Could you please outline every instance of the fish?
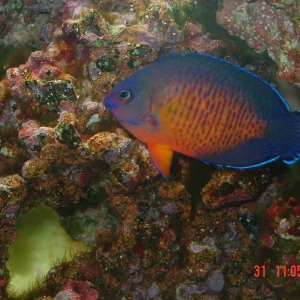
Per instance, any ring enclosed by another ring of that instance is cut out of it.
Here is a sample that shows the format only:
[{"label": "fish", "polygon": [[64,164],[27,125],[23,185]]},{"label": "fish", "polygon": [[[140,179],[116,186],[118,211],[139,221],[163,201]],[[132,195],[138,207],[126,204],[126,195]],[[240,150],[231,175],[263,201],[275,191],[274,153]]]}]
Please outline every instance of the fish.
[{"label": "fish", "polygon": [[300,111],[292,111],[283,97],[271,84],[247,70],[226,60],[207,54],[197,52],[184,54],[173,54],[152,63],[140,69],[114,86],[104,100],[105,107],[125,129],[135,137],[147,145],[151,157],[156,167],[165,178],[169,178],[174,151],[200,160],[205,163],[232,168],[242,169],[260,166],[271,162],[280,159],[287,164],[292,164],[300,159]]}]

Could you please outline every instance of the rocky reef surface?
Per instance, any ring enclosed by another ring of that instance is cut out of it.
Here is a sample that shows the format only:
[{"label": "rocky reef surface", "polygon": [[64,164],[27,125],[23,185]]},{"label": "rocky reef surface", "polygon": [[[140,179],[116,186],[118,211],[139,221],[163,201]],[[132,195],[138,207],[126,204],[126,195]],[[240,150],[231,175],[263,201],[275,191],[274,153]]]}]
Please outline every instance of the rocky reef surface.
[{"label": "rocky reef surface", "polygon": [[[266,50],[278,65],[278,78],[287,82],[299,84],[299,1],[180,1],[128,1],[124,0],[100,1],[51,1],[35,0],[13,1],[0,0],[0,43],[2,47],[33,47],[37,49],[20,65],[8,68],[0,83],[0,299],[137,299],[279,299],[283,296],[296,296],[300,288],[300,221],[300,196],[294,172],[279,162],[260,168],[241,171],[215,168],[176,154],[171,181],[165,181],[155,168],[144,145],[122,130],[103,106],[102,101],[113,85],[141,67],[174,50],[198,51],[222,56],[242,64],[242,60],[232,52],[239,47],[220,28],[212,35],[209,30],[217,25],[215,19],[232,34],[239,36],[258,52]],[[7,247],[17,239],[16,224],[29,210],[42,204],[50,206],[59,213],[62,225],[74,239],[83,241],[91,250],[75,255],[73,260],[59,263],[50,270],[40,284],[29,292],[17,297],[7,294],[10,276],[6,263],[9,258]],[[268,64],[258,60],[247,67],[269,80],[271,76]],[[276,266],[288,268],[289,275],[277,270]],[[273,21],[271,29],[268,22],[271,17]]]},{"label": "rocky reef surface", "polygon": [[272,59],[276,62],[278,67],[277,74],[278,79],[287,82],[297,84],[300,88],[300,66],[299,62],[300,40],[299,41],[300,29],[299,21],[300,15],[300,2],[296,0],[270,0],[266,1],[224,0],[222,3],[222,9],[219,10],[217,16],[217,22],[232,34],[246,40],[248,44],[258,52],[266,50]]}]

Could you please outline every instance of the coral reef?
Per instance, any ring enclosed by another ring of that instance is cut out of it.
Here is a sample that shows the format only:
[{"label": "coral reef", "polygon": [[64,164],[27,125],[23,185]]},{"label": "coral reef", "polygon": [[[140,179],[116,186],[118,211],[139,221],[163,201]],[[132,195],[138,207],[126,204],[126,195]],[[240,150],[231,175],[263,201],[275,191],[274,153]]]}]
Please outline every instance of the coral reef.
[{"label": "coral reef", "polygon": [[[8,248],[17,238],[16,227],[30,208],[46,204],[58,212],[62,225],[73,239],[83,241],[92,250],[79,253],[70,261],[64,261],[52,267],[46,275],[42,289],[22,295],[22,299],[211,299],[278,299],[284,294],[293,296],[299,286],[299,279],[276,276],[275,265],[299,265],[299,198],[293,193],[290,170],[279,163],[252,170],[236,171],[216,168],[176,154],[171,181],[165,181],[154,166],[144,145],[122,130],[103,106],[102,101],[113,85],[139,68],[174,50],[198,51],[231,57],[225,40],[214,39],[201,18],[210,11],[217,12],[217,1],[119,1],[74,0],[70,1],[12,1],[0,0],[0,45],[31,46],[38,48],[21,65],[8,68],[0,84],[0,225],[0,299],[8,299],[7,290],[10,278],[7,262],[9,258]],[[236,1],[236,6],[232,9],[232,1],[224,0],[218,12],[218,22],[233,33],[243,36],[258,52],[268,48],[271,56],[279,63],[279,78],[289,82],[299,82],[297,59],[294,55],[292,43],[299,22],[293,9],[298,5],[296,1],[285,1],[282,7],[276,7],[277,1]],[[280,38],[273,42],[263,35],[256,41],[252,37],[265,26],[251,26],[260,17],[264,23],[263,10],[274,15],[274,30]],[[268,265],[267,277],[255,277],[254,265]],[[247,67],[253,70],[269,69],[265,65],[254,64]],[[240,20],[238,29],[234,26],[236,19],[229,17],[234,13]],[[247,25],[252,28],[250,33],[243,27]],[[266,9],[258,11],[263,4]],[[287,57],[292,58],[287,65]]]},{"label": "coral reef", "polygon": [[299,23],[300,5],[299,1],[288,1],[278,0],[264,1],[224,0],[222,3],[222,8],[217,15],[217,21],[220,25],[228,30],[232,34],[246,40],[249,45],[259,52],[266,50],[272,59],[276,62],[278,67],[277,74],[278,79],[291,83],[294,83],[300,86],[299,44],[299,33],[300,35]]}]

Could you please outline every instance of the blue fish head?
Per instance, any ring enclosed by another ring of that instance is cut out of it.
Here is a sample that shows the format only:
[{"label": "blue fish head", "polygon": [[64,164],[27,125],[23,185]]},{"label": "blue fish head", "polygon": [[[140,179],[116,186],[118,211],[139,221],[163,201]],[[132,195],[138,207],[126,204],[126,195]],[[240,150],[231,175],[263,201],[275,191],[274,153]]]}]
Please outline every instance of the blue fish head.
[{"label": "blue fish head", "polygon": [[106,97],[104,100],[104,104],[105,106],[108,111],[112,111],[112,110],[116,109],[116,106],[113,102],[109,97]]},{"label": "blue fish head", "polygon": [[125,128],[132,132],[131,126],[142,125],[145,119],[145,116],[150,113],[149,109],[153,96],[153,92],[154,90],[149,80],[145,80],[142,70],[140,70],[119,83],[111,90],[104,100],[104,105]]}]

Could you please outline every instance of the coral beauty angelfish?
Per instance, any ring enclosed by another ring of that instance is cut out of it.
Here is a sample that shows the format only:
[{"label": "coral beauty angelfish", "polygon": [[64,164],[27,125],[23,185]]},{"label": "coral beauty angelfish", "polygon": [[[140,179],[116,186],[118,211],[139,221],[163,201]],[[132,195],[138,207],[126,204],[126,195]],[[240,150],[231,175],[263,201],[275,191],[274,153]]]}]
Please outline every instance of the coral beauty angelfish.
[{"label": "coral beauty angelfish", "polygon": [[104,100],[105,106],[124,127],[132,134],[147,145],[151,156],[157,168],[165,178],[169,176],[174,151],[184,154],[215,165],[237,168],[246,168],[258,166],[275,160],[279,158],[287,164],[292,164],[300,158],[300,111],[291,112],[288,105],[278,91],[268,83],[257,76],[242,68],[229,62],[209,55],[198,53],[191,53],[184,55],[171,55],[141,69],[116,85]]}]

